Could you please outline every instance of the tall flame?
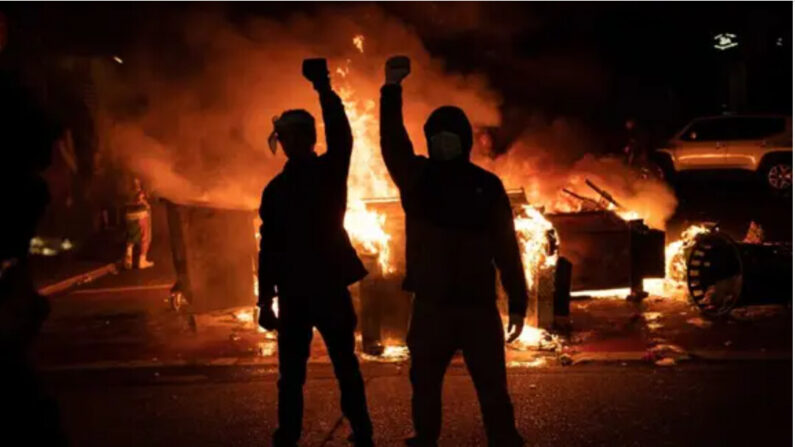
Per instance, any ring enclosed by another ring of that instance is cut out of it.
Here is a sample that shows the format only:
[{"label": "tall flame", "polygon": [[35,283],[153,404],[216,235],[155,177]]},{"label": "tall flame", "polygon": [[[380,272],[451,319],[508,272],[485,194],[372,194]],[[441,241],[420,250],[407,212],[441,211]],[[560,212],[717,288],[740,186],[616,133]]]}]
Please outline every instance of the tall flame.
[{"label": "tall flame", "polygon": [[361,200],[354,200],[349,202],[348,208],[346,212],[344,223],[345,228],[352,237],[359,250],[371,255],[377,255],[382,274],[392,273],[395,269],[390,262],[390,235],[386,233],[383,227],[386,219],[385,215],[372,211],[368,210],[365,203]]},{"label": "tall flame", "polygon": [[520,245],[523,267],[528,287],[532,287],[535,282],[539,269],[545,266],[553,266],[557,260],[557,255],[549,252],[553,228],[552,224],[535,207],[524,205],[521,213],[514,218],[514,225]]},{"label": "tall flame", "polygon": [[[376,102],[368,98],[360,98],[348,80],[351,69],[351,60],[347,59],[345,64],[337,67],[334,72],[338,80],[338,93],[345,107],[353,135],[354,145],[348,182],[349,198],[344,225],[359,252],[377,256],[382,275],[392,273],[394,269],[390,256],[390,237],[384,229],[386,215],[368,209],[364,201],[366,197],[381,197],[394,196],[395,192],[380,156]],[[358,35],[353,38],[352,43],[358,52],[364,53],[364,35]]]}]

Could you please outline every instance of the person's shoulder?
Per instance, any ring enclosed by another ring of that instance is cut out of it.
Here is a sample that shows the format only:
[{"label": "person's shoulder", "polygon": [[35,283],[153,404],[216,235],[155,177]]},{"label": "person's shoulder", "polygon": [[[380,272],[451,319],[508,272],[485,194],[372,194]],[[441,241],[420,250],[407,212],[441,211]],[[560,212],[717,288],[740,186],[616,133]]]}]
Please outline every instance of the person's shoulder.
[{"label": "person's shoulder", "polygon": [[495,174],[481,167],[474,164],[473,162],[469,164],[471,171],[472,175],[486,186],[499,189],[504,189],[501,179]]},{"label": "person's shoulder", "polygon": [[267,196],[271,196],[279,190],[284,181],[283,173],[278,173],[269,181],[263,189],[262,196],[263,202]]}]

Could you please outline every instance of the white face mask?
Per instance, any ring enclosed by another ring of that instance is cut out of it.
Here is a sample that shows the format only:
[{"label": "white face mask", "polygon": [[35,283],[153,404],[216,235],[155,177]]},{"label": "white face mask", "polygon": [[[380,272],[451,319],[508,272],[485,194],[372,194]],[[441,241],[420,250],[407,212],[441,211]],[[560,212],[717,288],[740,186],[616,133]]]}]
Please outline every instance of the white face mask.
[{"label": "white face mask", "polygon": [[449,161],[459,157],[462,153],[461,141],[458,135],[454,133],[446,131],[442,131],[432,136],[429,142],[429,155],[431,159],[442,161]]}]

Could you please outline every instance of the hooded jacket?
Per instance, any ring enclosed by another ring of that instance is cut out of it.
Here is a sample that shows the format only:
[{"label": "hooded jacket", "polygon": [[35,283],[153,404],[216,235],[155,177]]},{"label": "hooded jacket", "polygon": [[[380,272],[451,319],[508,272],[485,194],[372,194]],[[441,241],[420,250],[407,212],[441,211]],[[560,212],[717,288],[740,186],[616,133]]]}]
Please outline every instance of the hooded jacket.
[{"label": "hooded jacket", "polygon": [[471,146],[471,129],[461,135],[463,154],[457,159],[441,163],[415,154],[402,119],[402,88],[398,85],[385,85],[381,91],[380,129],[382,154],[390,175],[400,191],[402,205],[406,215],[406,274],[404,288],[415,293],[417,300],[444,306],[463,307],[492,307],[496,299],[496,268],[500,273],[500,280],[508,296],[510,313],[525,315],[527,306],[527,288],[509,200],[503,185],[497,176],[469,162]]}]

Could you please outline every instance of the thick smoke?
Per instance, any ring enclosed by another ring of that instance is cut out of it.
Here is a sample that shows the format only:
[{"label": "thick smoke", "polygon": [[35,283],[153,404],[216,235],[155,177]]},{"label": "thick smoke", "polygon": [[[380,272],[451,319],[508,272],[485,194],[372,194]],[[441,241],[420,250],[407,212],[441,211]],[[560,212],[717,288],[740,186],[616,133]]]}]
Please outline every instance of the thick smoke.
[{"label": "thick smoke", "polygon": [[[378,146],[378,98],[383,79],[383,63],[390,55],[405,54],[412,58],[412,74],[404,83],[405,119],[417,152],[426,153],[422,125],[433,108],[450,103],[463,108],[476,126],[500,126],[500,99],[483,77],[450,73],[441,60],[433,58],[410,26],[375,7],[338,8],[310,15],[296,14],[282,20],[254,19],[234,23],[217,14],[192,14],[178,18],[165,17],[141,31],[140,40],[121,65],[97,67],[98,122],[103,159],[139,176],[159,195],[180,202],[206,202],[219,206],[257,208],[261,189],[281,168],[285,160],[282,152],[272,155],[265,149],[272,117],[287,109],[306,108],[322,124],[316,94],[300,73],[301,61],[308,57],[328,57],[334,87],[342,95],[356,135],[350,182],[351,197],[394,196],[396,192],[383,165]],[[615,160],[604,160],[582,155],[593,151],[594,138],[583,125],[569,119],[543,119],[539,113],[525,120],[521,130],[502,156],[475,152],[473,161],[499,174],[508,188],[524,187],[531,202],[553,211],[560,202],[560,188],[566,187],[593,197],[583,182],[586,177],[608,190],[619,202],[635,210],[653,226],[662,227],[675,208],[675,197],[661,182],[644,180]],[[358,35],[365,36],[361,51],[352,40]],[[319,152],[325,150],[320,127]]]},{"label": "thick smoke", "polygon": [[[379,184],[370,177],[388,178],[377,145],[377,103],[383,79],[383,63],[389,55],[402,54],[411,56],[413,72],[405,87],[407,123],[415,143],[422,143],[421,124],[435,106],[448,103],[462,106],[475,124],[496,125],[499,121],[497,96],[487,89],[483,78],[445,73],[443,64],[429,55],[418,38],[406,24],[387,16],[378,8],[359,8],[342,12],[321,12],[313,16],[295,15],[283,21],[259,19],[234,24],[215,15],[197,15],[160,26],[179,30],[165,38],[157,29],[145,33],[135,52],[124,57],[124,65],[97,71],[100,130],[106,156],[141,177],[160,195],[178,201],[203,201],[218,205],[256,208],[262,187],[280,170],[285,160],[280,151],[275,157],[265,149],[272,117],[287,109],[305,108],[322,123],[316,94],[300,72],[303,58],[328,57],[334,88],[352,98],[347,104],[349,115],[356,114],[367,129],[357,134],[351,181],[361,196],[395,194],[390,185]],[[363,54],[353,43],[354,36],[364,35]]]},{"label": "thick smoke", "polygon": [[623,207],[623,211],[633,211],[649,225],[655,228],[664,229],[665,223],[674,213],[677,203],[674,193],[670,187],[660,179],[625,164],[622,158],[615,155],[596,155],[601,151],[593,149],[598,138],[583,125],[574,120],[561,118],[546,120],[536,114],[526,121],[524,132],[513,142],[505,153],[495,158],[484,153],[476,153],[474,159],[476,163],[498,174],[507,188],[523,188],[531,205],[544,207],[547,212],[569,212],[581,209],[582,202],[564,193],[563,188],[582,196],[599,201],[601,196],[586,184],[586,179],[606,191]]}]

